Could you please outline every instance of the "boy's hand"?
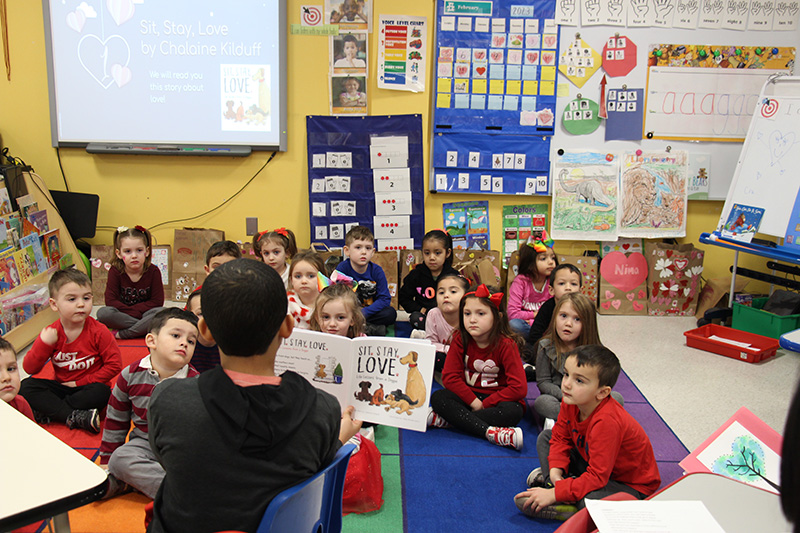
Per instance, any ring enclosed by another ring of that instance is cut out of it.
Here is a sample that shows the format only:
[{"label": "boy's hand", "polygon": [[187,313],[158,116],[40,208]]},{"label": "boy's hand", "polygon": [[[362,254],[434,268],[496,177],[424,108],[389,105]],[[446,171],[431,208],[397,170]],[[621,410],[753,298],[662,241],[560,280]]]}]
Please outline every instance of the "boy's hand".
[{"label": "boy's hand", "polygon": [[560,468],[551,468],[549,473],[551,482],[554,483],[556,482],[564,479],[564,471]]},{"label": "boy's hand", "polygon": [[515,499],[522,497],[526,497],[528,498],[523,505],[523,509],[531,509],[534,513],[546,507],[556,503],[555,493],[555,489],[547,489],[536,487],[535,488],[531,488],[516,495]]},{"label": "boy's hand", "polygon": [[58,337],[57,331],[54,327],[48,326],[42,330],[39,336],[43,343],[49,346],[52,346],[56,344]]},{"label": "boy's hand", "polygon": [[481,400],[477,398],[475,398],[470,404],[470,408],[474,411],[478,411],[482,409],[483,409],[483,404]]},{"label": "boy's hand", "polygon": [[340,429],[339,440],[344,444],[360,430],[362,425],[362,420],[353,420],[354,408],[351,404],[343,411],[342,416]]}]

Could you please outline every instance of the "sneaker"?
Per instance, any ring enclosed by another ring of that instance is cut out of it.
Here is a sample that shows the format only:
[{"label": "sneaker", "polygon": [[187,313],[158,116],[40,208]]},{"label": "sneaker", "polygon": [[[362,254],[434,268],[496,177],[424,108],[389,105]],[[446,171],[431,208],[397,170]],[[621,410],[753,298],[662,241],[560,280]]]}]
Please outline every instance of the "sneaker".
[{"label": "sneaker", "polygon": [[434,412],[432,408],[429,407],[427,419],[427,426],[429,427],[446,428],[451,427],[449,423],[439,415]]},{"label": "sneaker", "polygon": [[526,509],[523,506],[528,497],[521,496],[515,499],[515,503],[518,509],[528,516],[536,518],[565,521],[578,512],[578,508],[574,505],[569,504],[557,503],[534,512],[530,507]]},{"label": "sneaker", "polygon": [[534,365],[528,364],[527,363],[523,365],[525,373],[527,382],[536,382],[536,374]]},{"label": "sneaker", "polygon": [[426,333],[424,330],[416,329],[410,333],[410,338],[415,339],[426,339]]},{"label": "sneaker", "polygon": [[517,427],[499,427],[491,426],[487,431],[486,436],[488,441],[501,446],[511,447],[518,451],[522,449],[523,445],[523,433],[521,428]]},{"label": "sneaker", "polygon": [[66,421],[66,424],[69,429],[83,429],[96,434],[100,432],[100,422],[97,409],[90,409],[88,410],[74,410],[70,415]]},{"label": "sneaker", "polygon": [[120,480],[111,474],[108,474],[107,478],[108,482],[107,490],[105,494],[101,499],[109,499],[133,491],[132,487],[126,483]]},{"label": "sneaker", "polygon": [[526,483],[529,488],[536,487],[545,487],[545,482],[544,477],[542,473],[541,467],[537,467],[536,469],[532,470],[527,478]]},{"label": "sneaker", "polygon": [[43,425],[49,424],[51,421],[50,417],[38,411],[34,410],[33,411],[34,419],[38,424]]},{"label": "sneaker", "polygon": [[555,422],[555,420],[550,418],[546,418],[543,426],[543,430],[552,430],[554,426]]}]

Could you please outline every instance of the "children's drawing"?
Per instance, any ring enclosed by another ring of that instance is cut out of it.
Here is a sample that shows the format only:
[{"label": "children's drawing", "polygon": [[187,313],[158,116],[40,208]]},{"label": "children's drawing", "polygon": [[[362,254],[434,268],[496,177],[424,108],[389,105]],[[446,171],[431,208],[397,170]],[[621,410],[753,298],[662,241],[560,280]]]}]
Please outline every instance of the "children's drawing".
[{"label": "children's drawing", "polygon": [[[776,130],[770,133],[765,140],[763,132],[758,132],[757,136],[759,140],[767,146],[770,159],[770,167],[778,166],[782,175],[787,169],[780,163],[794,145],[798,143],[795,132],[783,132]],[[775,106],[777,109],[777,101],[775,101]]]},{"label": "children's drawing", "polygon": [[687,155],[685,151],[666,152],[630,153],[625,155],[621,184],[622,192],[619,231],[622,236],[651,238],[662,237],[685,237],[687,202]]},{"label": "children's drawing", "polygon": [[556,179],[553,184],[552,234],[555,239],[562,238],[584,240],[615,240],[617,235],[618,177],[618,164],[615,155],[580,151],[572,151],[560,156],[554,164],[554,172]]}]

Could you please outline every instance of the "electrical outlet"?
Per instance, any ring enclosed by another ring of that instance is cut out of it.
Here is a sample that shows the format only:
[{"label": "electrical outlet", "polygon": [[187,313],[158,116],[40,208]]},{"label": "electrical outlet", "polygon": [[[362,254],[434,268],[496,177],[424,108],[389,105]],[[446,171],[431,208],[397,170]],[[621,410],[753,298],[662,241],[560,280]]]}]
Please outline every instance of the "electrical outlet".
[{"label": "electrical outlet", "polygon": [[258,233],[258,221],[257,217],[246,217],[246,236],[252,236]]}]

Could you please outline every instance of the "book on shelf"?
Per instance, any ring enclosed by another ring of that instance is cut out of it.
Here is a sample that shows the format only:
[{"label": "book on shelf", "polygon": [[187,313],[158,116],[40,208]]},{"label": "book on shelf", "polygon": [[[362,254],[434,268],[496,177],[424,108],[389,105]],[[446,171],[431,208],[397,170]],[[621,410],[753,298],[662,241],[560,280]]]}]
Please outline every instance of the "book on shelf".
[{"label": "book on shelf", "polygon": [[1,252],[0,253],[0,294],[7,292],[15,288],[20,285],[20,276],[16,266],[16,262],[13,255],[15,251],[12,247]]},{"label": "book on shelf", "polygon": [[32,247],[26,247],[16,251],[13,254],[20,277],[20,283],[24,284],[39,273],[34,253]]},{"label": "book on shelf", "polygon": [[9,193],[5,186],[4,179],[0,188],[0,215],[6,215],[11,213],[12,211]]},{"label": "book on shelf", "polygon": [[28,212],[28,219],[39,231],[39,233],[43,233],[49,231],[49,225],[48,218],[46,210],[39,210],[39,211]]},{"label": "book on shelf", "polygon": [[426,431],[429,400],[434,368],[435,348],[428,340],[387,337],[360,337],[355,339],[295,328],[291,336],[283,340],[275,360],[276,376],[289,369],[307,379],[312,385],[335,396],[343,408],[352,404],[355,408],[354,418],[369,422],[418,431]]},{"label": "book on shelf", "polygon": [[784,240],[784,245],[791,248],[796,254],[800,247],[800,192],[798,192],[789,219]]},{"label": "book on shelf", "polygon": [[47,259],[50,267],[59,266],[62,254],[61,249],[60,231],[57,227],[41,235],[43,252]]},{"label": "book on shelf", "polygon": [[32,234],[20,239],[20,248],[31,248],[34,256],[38,273],[42,273],[48,269],[48,262],[44,255],[42,247],[42,238],[37,234]]},{"label": "book on shelf", "polygon": [[757,232],[759,227],[765,210],[762,208],[744,205],[735,203],[732,207],[726,222],[720,229],[721,236],[733,240],[750,243]]}]

